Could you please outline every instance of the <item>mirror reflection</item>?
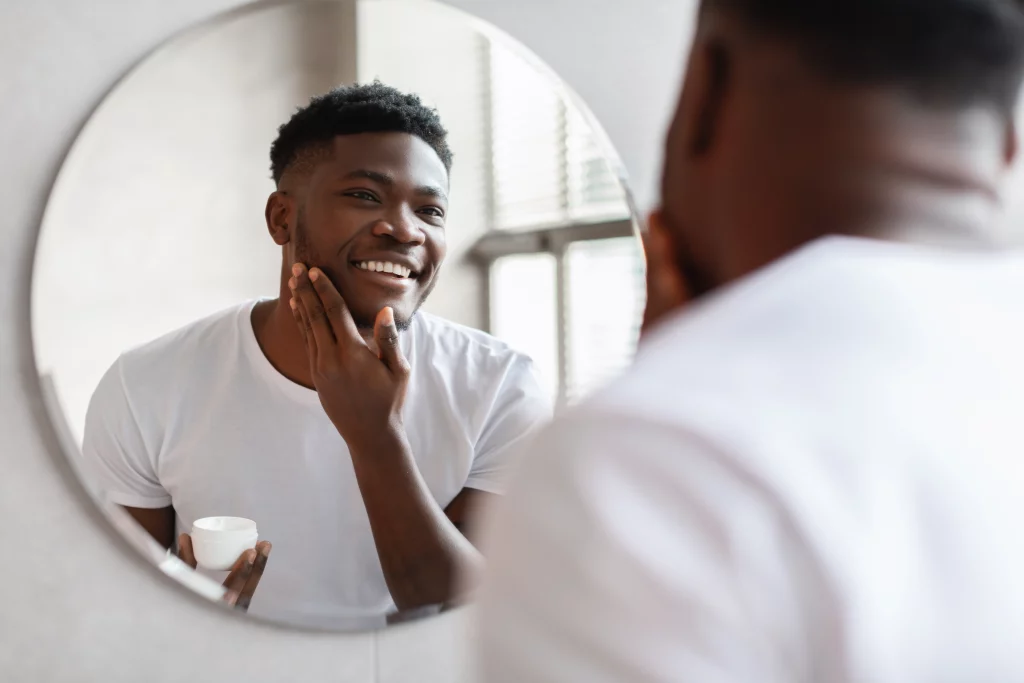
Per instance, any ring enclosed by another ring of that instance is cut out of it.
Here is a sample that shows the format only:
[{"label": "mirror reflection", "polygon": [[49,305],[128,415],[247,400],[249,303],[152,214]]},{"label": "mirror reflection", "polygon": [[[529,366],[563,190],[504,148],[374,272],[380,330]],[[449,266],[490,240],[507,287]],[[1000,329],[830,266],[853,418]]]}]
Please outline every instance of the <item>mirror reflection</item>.
[{"label": "mirror reflection", "polygon": [[178,37],[150,56],[111,93],[85,127],[60,174],[45,215],[33,286],[33,330],[40,372],[55,390],[86,487],[128,513],[168,554],[163,569],[189,583],[206,581],[203,592],[253,616],[311,628],[367,629],[435,612],[455,602],[483,559],[473,543],[474,519],[504,488],[523,438],[560,408],[587,394],[623,367],[632,356],[643,303],[643,265],[627,194],[601,135],[574,97],[532,55],[475,19],[428,1],[373,0],[264,6],[220,18]]}]

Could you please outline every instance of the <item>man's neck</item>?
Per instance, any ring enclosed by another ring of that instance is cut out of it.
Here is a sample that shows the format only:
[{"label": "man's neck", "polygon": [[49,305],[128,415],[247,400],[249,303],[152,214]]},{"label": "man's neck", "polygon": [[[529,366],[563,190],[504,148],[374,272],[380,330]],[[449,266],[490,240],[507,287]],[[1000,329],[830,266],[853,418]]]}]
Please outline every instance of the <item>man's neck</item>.
[{"label": "man's neck", "polygon": [[803,241],[834,233],[897,241],[961,247],[992,246],[998,239],[998,226],[1001,209],[1000,182],[1005,171],[1008,131],[999,115],[985,109],[950,112],[927,110],[889,95],[838,101],[842,113],[831,112],[836,121],[817,130],[820,142],[789,205],[796,207],[789,230]]},{"label": "man's neck", "polygon": [[775,227],[762,224],[746,239],[735,240],[724,269],[724,282],[737,280],[791,253],[816,239],[832,235],[842,235],[926,246],[966,250],[990,250],[1000,247],[1000,234],[996,227],[999,223],[1001,207],[988,193],[970,189],[958,190],[942,187],[890,182],[883,192],[865,194],[846,187],[833,192],[819,188],[800,207],[796,214],[775,216]]},{"label": "man's neck", "polygon": [[281,298],[260,302],[253,309],[251,319],[254,334],[261,350],[268,361],[278,372],[291,381],[311,389],[313,384],[306,347],[293,317],[287,298]]},{"label": "man's neck", "polygon": [[[290,298],[290,296],[261,302],[254,307],[251,317],[251,322],[255,336],[261,350],[268,361],[278,372],[291,381],[311,389],[314,388],[306,344],[302,338],[288,302]],[[360,329],[360,333],[370,350],[376,353],[377,349],[372,329]]]}]

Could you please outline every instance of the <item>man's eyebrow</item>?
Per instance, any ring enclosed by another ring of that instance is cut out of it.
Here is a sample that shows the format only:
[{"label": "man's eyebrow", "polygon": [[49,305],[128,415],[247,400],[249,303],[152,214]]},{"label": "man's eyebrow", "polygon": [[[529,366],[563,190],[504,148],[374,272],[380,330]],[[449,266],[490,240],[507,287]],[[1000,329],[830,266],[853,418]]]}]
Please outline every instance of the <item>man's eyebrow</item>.
[{"label": "man's eyebrow", "polygon": [[395,179],[390,175],[376,171],[365,169],[357,169],[346,174],[343,179],[368,179],[383,185],[391,187],[396,184]]},{"label": "man's eyebrow", "polygon": [[[346,174],[343,179],[367,179],[388,187],[393,187],[397,184],[395,178],[388,174],[367,169],[357,169]],[[416,194],[441,199],[447,201],[448,199],[447,193],[441,188],[437,186],[420,186],[415,189]]]},{"label": "man's eyebrow", "polygon": [[448,197],[446,193],[442,188],[435,186],[421,186],[416,188],[415,192],[419,195],[431,197],[448,201]]}]

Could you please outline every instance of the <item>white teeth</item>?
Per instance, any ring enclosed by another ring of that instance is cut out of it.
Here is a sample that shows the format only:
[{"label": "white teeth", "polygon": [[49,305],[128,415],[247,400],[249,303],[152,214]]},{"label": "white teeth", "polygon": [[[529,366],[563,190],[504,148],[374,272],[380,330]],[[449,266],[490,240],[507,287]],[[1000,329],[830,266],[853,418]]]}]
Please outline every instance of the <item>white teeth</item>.
[{"label": "white teeth", "polygon": [[388,273],[393,274],[402,278],[407,278],[411,276],[412,270],[402,265],[389,262],[363,261],[356,265],[361,269],[376,272]]}]

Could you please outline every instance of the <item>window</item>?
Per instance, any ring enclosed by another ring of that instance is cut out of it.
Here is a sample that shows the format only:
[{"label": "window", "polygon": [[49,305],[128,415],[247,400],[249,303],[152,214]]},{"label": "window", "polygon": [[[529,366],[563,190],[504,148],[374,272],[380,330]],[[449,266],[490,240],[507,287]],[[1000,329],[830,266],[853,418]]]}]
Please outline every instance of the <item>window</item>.
[{"label": "window", "polygon": [[565,278],[566,296],[564,330],[566,372],[564,398],[569,404],[584,397],[624,370],[634,355],[644,305],[645,279],[637,243],[634,237],[618,237],[609,239],[577,241],[569,244],[565,256]]},{"label": "window", "polygon": [[518,55],[492,43],[489,50],[489,103],[491,128],[494,228],[502,230],[533,229],[538,227],[629,218],[629,212],[622,186],[608,164],[593,132],[581,112],[565,100],[561,91],[551,85],[547,77]]},{"label": "window", "polygon": [[490,331],[533,358],[538,372],[559,406],[578,401],[626,367],[634,354],[644,302],[643,263],[625,193],[584,116],[535,67],[495,42],[487,50],[490,64],[488,92],[491,156],[491,231],[476,244],[475,254],[489,270]]},{"label": "window", "polygon": [[538,374],[552,397],[558,396],[559,387],[559,329],[556,297],[557,285],[557,261],[550,253],[511,255],[498,258],[490,267],[490,331],[505,342],[528,353],[533,360]]},{"label": "window", "polygon": [[635,352],[644,299],[643,263],[624,190],[585,117],[540,70],[498,42],[490,42],[487,51],[489,77],[485,102],[490,129],[490,232],[476,243],[474,254],[488,270],[490,331],[533,358],[539,374],[558,405],[575,403],[626,367]]}]

